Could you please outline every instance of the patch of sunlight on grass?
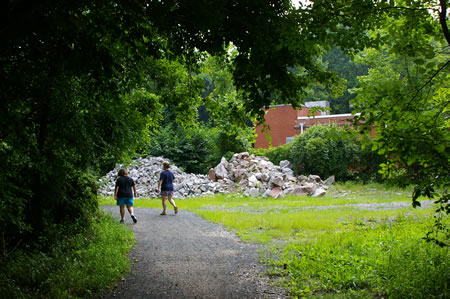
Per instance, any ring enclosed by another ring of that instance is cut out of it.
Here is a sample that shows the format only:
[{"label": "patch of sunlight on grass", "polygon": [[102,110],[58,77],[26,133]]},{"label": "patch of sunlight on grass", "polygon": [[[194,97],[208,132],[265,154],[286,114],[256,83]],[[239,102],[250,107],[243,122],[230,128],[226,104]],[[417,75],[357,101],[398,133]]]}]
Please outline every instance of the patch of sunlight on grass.
[{"label": "patch of sunlight on grass", "polygon": [[404,215],[411,215],[417,217],[426,216],[430,214],[430,209],[415,210],[411,208],[392,210],[362,210],[348,207],[350,208],[345,208],[321,210],[304,210],[292,212],[287,211],[277,212],[253,213],[238,211],[214,211],[198,209],[194,211],[207,220],[221,224],[234,231],[245,241],[258,242],[266,243],[275,239],[286,241],[303,240],[301,241],[316,239],[319,235],[339,233],[343,231],[348,231],[346,225],[356,223],[362,226],[382,222],[388,222]]}]

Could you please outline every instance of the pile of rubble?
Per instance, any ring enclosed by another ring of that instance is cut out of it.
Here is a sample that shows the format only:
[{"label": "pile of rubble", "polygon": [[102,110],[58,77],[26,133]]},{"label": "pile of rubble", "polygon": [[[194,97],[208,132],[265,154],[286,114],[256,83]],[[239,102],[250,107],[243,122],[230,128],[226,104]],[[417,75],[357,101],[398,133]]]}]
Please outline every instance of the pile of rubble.
[{"label": "pile of rubble", "polygon": [[[279,198],[289,194],[296,195],[309,195],[314,197],[324,195],[329,186],[335,181],[333,176],[323,182],[319,176],[312,175],[295,177],[288,160],[281,161],[279,166],[275,165],[265,157],[251,155],[246,152],[234,154],[228,162],[224,157],[217,166],[209,171],[209,175],[200,175],[184,173],[173,164],[171,168],[175,176],[174,187],[174,198],[196,197],[209,194],[239,192],[249,196],[258,196]],[[135,180],[139,197],[158,197],[156,189],[163,162],[168,160],[160,157],[148,157],[134,160],[132,164],[128,166],[129,176]],[[101,181],[100,194],[107,196],[114,195],[114,187],[118,171],[123,166],[117,165],[115,169],[109,172]]]},{"label": "pile of rubble", "polygon": [[[139,158],[133,161],[127,168],[130,176],[135,181],[138,195],[140,197],[158,197],[159,195],[156,191],[160,174],[162,170],[163,161],[169,161],[161,157],[149,157],[145,158]],[[206,194],[225,193],[226,191],[222,185],[218,182],[212,182],[207,175],[200,175],[185,173],[181,171],[178,167],[172,164],[171,169],[175,176],[174,185],[174,197],[181,198],[206,195]],[[123,167],[122,165],[116,165],[115,169],[106,174],[100,181],[100,194],[106,196],[110,196],[114,195],[115,182],[119,169]]]},{"label": "pile of rubble", "polygon": [[297,177],[294,174],[289,161],[285,160],[281,161],[279,166],[274,165],[268,158],[259,156],[250,155],[246,152],[233,155],[229,162],[224,158],[215,168],[210,170],[209,175],[210,179],[227,186],[234,184],[244,195],[270,197],[278,198],[289,194],[296,195],[309,195],[315,197],[325,195],[328,188],[334,181],[334,177],[330,177],[324,183],[318,175],[311,175],[307,177],[302,175]]}]

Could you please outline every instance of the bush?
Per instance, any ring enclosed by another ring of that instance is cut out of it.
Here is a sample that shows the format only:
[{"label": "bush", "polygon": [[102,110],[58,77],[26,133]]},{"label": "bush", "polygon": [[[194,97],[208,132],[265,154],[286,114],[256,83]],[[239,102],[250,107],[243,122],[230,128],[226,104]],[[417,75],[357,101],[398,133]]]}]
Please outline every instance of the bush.
[{"label": "bush", "polygon": [[270,161],[276,165],[279,165],[280,161],[285,160],[290,160],[289,153],[290,149],[290,145],[289,144],[285,144],[277,147],[271,147],[268,149],[263,149],[261,148],[252,150],[252,153],[257,156],[263,156],[267,157]]},{"label": "bush", "polygon": [[315,125],[303,134],[296,137],[291,143],[275,147],[271,147],[267,149],[259,148],[250,150],[254,155],[267,157],[271,162],[277,165],[283,160],[288,160],[294,165],[293,170],[298,174],[315,174],[325,178],[334,175],[339,180],[350,180],[360,181],[365,184],[371,182],[383,182],[382,176],[379,172],[379,165],[387,160],[385,157],[372,150],[372,140],[367,136],[357,136],[355,132],[346,130],[333,126]]},{"label": "bush", "polygon": [[248,141],[245,136],[238,133],[234,133],[218,132],[216,139],[214,143],[215,147],[214,159],[217,163],[214,164],[214,166],[219,163],[221,158],[224,157],[228,160],[232,158],[232,154],[246,151],[249,149],[250,145]]},{"label": "bush", "polygon": [[185,171],[191,173],[200,173],[205,174],[215,161],[214,162],[215,157],[213,155],[214,151],[214,139],[216,138],[214,132],[210,130],[202,129],[191,130],[188,135],[184,129],[180,127],[173,129],[170,124],[162,129],[152,137],[151,144],[148,149],[148,154],[152,156],[160,156],[168,159]]},{"label": "bush", "polygon": [[326,178],[333,175],[339,180],[349,179],[353,177],[351,170],[354,169],[359,161],[359,151],[360,147],[356,137],[356,133],[339,128],[335,126],[315,125],[302,134],[298,136],[292,141],[289,152],[290,161],[294,164],[293,170],[298,174],[314,174]]},{"label": "bush", "polygon": [[372,140],[368,138],[364,138],[364,140],[361,140],[362,145],[359,151],[359,160],[354,170],[354,179],[360,181],[365,184],[369,182],[384,182],[383,175],[379,172],[381,163],[386,163],[386,158],[382,155],[378,154],[378,152],[372,150]]},{"label": "bush", "polygon": [[220,161],[224,156],[228,161],[234,153],[248,150],[249,145],[247,139],[236,134],[228,134],[224,132],[220,132],[218,128],[198,128],[187,131],[181,127],[174,128],[170,124],[160,129],[152,138],[148,151],[148,155],[165,157],[170,160],[177,166],[189,173],[206,174],[210,168],[216,166]]},{"label": "bush", "polygon": [[[54,243],[45,251],[19,249],[9,255],[7,260],[1,263],[0,282],[0,293],[2,298],[83,298],[88,297],[109,287],[129,268],[129,259],[125,254],[130,250],[133,243],[132,233],[110,216],[103,213],[95,219],[91,219],[89,223],[82,221],[69,225],[62,226],[56,225],[47,233],[58,238],[58,242]],[[74,234],[78,231],[83,232]]]}]

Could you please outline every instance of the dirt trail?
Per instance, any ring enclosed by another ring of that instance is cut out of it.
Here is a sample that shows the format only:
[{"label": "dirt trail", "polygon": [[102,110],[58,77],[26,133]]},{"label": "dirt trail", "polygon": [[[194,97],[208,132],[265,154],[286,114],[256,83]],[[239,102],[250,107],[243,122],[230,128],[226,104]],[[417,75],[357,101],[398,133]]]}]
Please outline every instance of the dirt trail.
[{"label": "dirt trail", "polygon": [[[260,277],[260,273],[266,272],[264,266],[258,262],[259,257],[258,250],[262,248],[253,244],[243,243],[233,234],[221,226],[207,221],[190,212],[182,211],[175,216],[171,210],[167,216],[159,216],[160,210],[141,208],[135,208],[135,214],[138,220],[137,224],[133,224],[127,213],[125,222],[135,234],[136,240],[136,247],[129,253],[133,264],[131,272],[110,292],[106,294],[101,298],[288,298],[282,290],[270,286],[267,277]],[[118,219],[118,206],[105,206],[104,209]]]}]

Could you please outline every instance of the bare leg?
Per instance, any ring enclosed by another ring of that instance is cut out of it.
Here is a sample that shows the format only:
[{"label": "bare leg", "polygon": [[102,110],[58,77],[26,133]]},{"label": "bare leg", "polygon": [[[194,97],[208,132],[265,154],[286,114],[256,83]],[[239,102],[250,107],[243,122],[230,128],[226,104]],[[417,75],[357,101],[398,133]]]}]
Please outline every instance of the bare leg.
[{"label": "bare leg", "polygon": [[127,208],[129,212],[134,223],[137,223],[137,220],[135,216],[134,217],[134,213],[133,206],[127,205]]},{"label": "bare leg", "polygon": [[120,205],[120,210],[121,220],[125,219],[124,218],[125,212],[125,207],[124,205]]},{"label": "bare leg", "polygon": [[128,206],[127,204],[127,208],[130,214],[130,215],[134,215],[134,213],[133,206]]},{"label": "bare leg", "polygon": [[161,214],[165,214],[166,212],[167,205],[166,204],[166,196],[163,196],[161,197],[162,199],[163,213]]},{"label": "bare leg", "polygon": [[173,200],[171,195],[169,195],[168,198],[169,203],[174,207],[175,214],[179,213],[178,212],[178,209],[176,205],[174,200]]},{"label": "bare leg", "polygon": [[172,200],[172,196],[168,196],[168,200],[170,204],[174,207],[176,207],[176,205],[173,199]]}]

